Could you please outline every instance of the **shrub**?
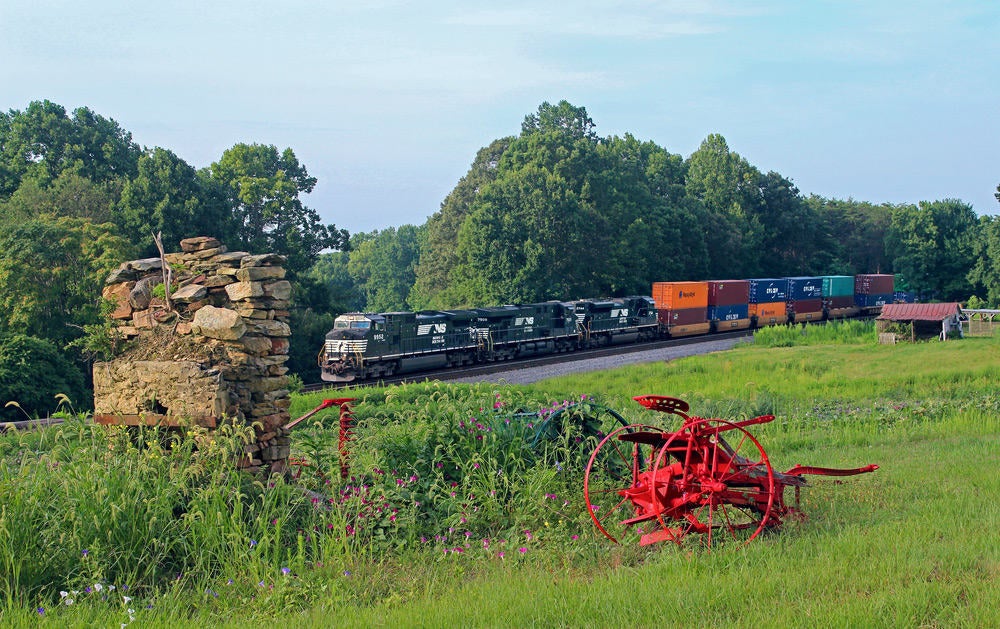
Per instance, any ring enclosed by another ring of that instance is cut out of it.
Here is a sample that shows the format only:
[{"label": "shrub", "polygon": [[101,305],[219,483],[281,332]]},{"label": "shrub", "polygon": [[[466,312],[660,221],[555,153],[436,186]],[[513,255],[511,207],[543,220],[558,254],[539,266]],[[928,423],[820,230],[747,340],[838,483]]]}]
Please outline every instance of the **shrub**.
[{"label": "shrub", "polygon": [[[56,411],[58,406],[57,395],[62,394],[78,405],[89,398],[83,375],[78,367],[70,361],[49,341],[29,336],[16,335],[0,335],[0,403],[5,405],[0,411],[0,417],[7,422],[25,418],[25,414],[32,416],[44,416]],[[14,401],[21,410],[8,404]]]}]

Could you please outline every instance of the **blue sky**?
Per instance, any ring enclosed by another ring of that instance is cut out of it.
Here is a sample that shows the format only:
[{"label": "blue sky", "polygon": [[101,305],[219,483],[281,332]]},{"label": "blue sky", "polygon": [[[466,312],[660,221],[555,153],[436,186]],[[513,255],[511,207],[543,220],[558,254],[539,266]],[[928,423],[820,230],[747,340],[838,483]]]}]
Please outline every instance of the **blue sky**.
[{"label": "blue sky", "polygon": [[519,133],[521,121],[542,103],[564,100],[587,109],[600,136],[632,134],[687,158],[709,133],[722,133],[731,148],[763,171],[774,170],[793,180],[804,194],[898,204],[959,197],[981,214],[1000,211],[994,195],[1000,175],[1000,1],[667,0],[532,2],[274,1],[142,2],[128,1],[0,0],[0,108],[22,110],[33,100],[49,99],[71,110],[84,105],[124,126],[141,146],[168,148],[196,167],[208,166],[238,141],[290,147],[319,183],[303,200],[329,222],[353,232],[424,222],[467,170],[477,150],[497,138]]}]

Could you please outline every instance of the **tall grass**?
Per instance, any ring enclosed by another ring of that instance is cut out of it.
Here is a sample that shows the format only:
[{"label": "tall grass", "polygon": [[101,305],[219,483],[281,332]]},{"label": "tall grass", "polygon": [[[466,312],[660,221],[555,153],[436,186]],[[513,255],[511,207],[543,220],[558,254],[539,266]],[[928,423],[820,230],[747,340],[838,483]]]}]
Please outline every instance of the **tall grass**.
[{"label": "tall grass", "polygon": [[[294,432],[294,451],[310,463],[293,479],[251,477],[232,471],[232,456],[247,436],[230,431],[215,435],[105,430],[80,417],[57,429],[0,437],[0,605],[5,624],[28,624],[41,618],[63,625],[91,626],[112,621],[199,626],[207,622],[238,625],[277,618],[294,625],[584,625],[627,624],[814,626],[983,624],[1000,611],[991,593],[1000,563],[992,535],[998,524],[998,479],[984,471],[1000,449],[999,340],[990,339],[894,346],[875,346],[865,332],[854,344],[798,336],[794,345],[768,348],[752,345],[713,355],[557,379],[527,387],[425,384],[359,390],[348,479],[340,479],[336,413],[320,414]],[[745,547],[688,555],[667,547],[615,547],[595,531],[579,500],[583,468],[597,438],[617,423],[606,407],[635,422],[671,421],[636,405],[630,397],[648,392],[683,397],[697,415],[734,418],[774,413],[776,421],[753,428],[778,470],[802,464],[853,467],[873,462],[883,466],[875,474],[843,480],[819,479],[803,491],[805,521],[790,520],[782,532]],[[294,397],[293,417],[317,405],[323,394]]]}]

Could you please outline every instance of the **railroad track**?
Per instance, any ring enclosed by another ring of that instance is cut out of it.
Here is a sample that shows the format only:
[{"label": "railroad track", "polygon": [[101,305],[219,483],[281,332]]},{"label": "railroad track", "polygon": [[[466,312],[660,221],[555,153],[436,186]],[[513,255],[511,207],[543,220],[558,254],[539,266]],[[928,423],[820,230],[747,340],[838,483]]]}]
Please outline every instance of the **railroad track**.
[{"label": "railroad track", "polygon": [[630,343],[520,359],[493,362],[456,368],[446,368],[410,373],[372,381],[341,383],[315,383],[304,385],[301,392],[316,392],[324,390],[340,390],[357,388],[377,384],[384,386],[416,382],[433,381],[447,381],[462,378],[474,378],[519,369],[566,363],[608,356],[712,342],[720,340],[744,337],[752,337],[752,330],[740,330],[739,331],[718,333],[706,336],[697,336],[640,343]]}]

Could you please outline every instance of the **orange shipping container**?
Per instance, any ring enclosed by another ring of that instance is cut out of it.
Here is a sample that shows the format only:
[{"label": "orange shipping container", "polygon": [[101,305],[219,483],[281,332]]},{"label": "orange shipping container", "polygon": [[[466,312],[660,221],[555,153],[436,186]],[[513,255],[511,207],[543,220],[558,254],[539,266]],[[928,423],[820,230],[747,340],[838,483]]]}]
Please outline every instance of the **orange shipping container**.
[{"label": "orange shipping container", "polygon": [[758,326],[777,324],[787,322],[787,304],[784,302],[769,302],[758,304],[749,303],[749,313],[751,317],[756,317]]},{"label": "orange shipping container", "polygon": [[678,310],[698,308],[708,308],[708,282],[655,282],[652,287],[652,296],[657,308],[661,310]]}]

